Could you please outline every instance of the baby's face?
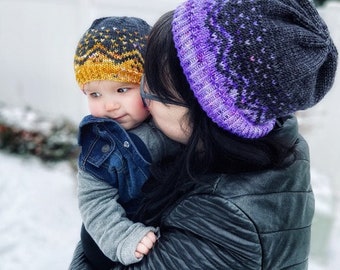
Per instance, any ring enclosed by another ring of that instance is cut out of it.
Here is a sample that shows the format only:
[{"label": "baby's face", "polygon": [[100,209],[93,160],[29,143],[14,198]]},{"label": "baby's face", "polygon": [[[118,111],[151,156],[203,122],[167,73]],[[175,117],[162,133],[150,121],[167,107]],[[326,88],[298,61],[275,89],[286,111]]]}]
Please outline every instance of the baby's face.
[{"label": "baby's face", "polygon": [[144,106],[140,94],[139,84],[126,83],[107,80],[102,80],[100,81],[93,81],[85,84],[83,91],[87,98],[90,112],[93,116],[98,117],[111,118],[118,122],[124,129],[128,130],[138,126],[141,123],[149,116],[149,111]]}]

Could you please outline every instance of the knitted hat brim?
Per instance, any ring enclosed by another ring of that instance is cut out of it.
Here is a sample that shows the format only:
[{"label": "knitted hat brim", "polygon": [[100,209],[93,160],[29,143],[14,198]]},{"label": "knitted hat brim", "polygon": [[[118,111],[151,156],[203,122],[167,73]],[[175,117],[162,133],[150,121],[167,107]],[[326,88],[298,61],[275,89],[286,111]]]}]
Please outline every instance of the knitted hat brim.
[{"label": "knitted hat brim", "polygon": [[[216,1],[212,0],[207,0],[202,4],[198,5],[193,0],[188,0],[182,4],[175,10],[172,28],[175,44],[180,62],[190,86],[202,108],[215,123],[222,128],[232,133],[245,138],[257,138],[262,137],[270,132],[273,129],[276,119],[270,119],[264,123],[256,124],[248,119],[235,105],[237,101],[229,94],[236,86],[236,82],[232,80],[232,76],[228,77],[221,73],[217,72],[216,65],[217,61],[216,54],[213,50],[211,44],[215,39],[218,43],[218,37],[212,37],[207,25],[206,19],[216,5]],[[234,40],[228,39],[229,33],[224,31],[223,35],[230,43],[224,44],[224,54],[228,54],[230,45]],[[224,88],[229,87],[228,91],[216,91],[216,89]],[[228,69],[227,65],[224,69]]]}]

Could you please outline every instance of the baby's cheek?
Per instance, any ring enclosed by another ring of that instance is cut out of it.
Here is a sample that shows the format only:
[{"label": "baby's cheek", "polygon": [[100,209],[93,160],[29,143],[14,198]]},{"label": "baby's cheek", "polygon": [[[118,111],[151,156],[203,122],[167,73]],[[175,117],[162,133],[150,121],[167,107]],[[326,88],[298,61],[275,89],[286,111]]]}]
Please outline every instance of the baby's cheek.
[{"label": "baby's cheek", "polygon": [[104,117],[103,111],[99,108],[93,104],[89,104],[89,110],[91,114],[92,115],[96,117]]}]

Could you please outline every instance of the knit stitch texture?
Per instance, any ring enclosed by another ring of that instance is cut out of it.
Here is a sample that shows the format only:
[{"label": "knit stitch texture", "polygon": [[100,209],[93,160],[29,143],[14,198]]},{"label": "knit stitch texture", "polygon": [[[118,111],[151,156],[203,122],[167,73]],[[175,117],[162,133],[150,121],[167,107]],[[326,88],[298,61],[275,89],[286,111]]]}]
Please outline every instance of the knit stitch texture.
[{"label": "knit stitch texture", "polygon": [[78,44],[74,58],[74,67],[76,79],[81,89],[85,83],[98,80],[111,80],[119,82],[126,82],[139,84],[142,76],[144,63],[143,56],[150,27],[144,20],[138,18],[128,17],[108,17],[95,20],[91,26],[82,37]]},{"label": "knit stitch texture", "polygon": [[337,65],[337,51],[330,36],[326,25],[313,5],[307,0],[188,0],[180,5],[175,11],[172,29],[175,44],[182,67],[189,83],[198,101],[209,117],[221,127],[240,137],[253,139],[265,136],[273,129],[276,119],[313,106],[320,101],[332,86]]}]

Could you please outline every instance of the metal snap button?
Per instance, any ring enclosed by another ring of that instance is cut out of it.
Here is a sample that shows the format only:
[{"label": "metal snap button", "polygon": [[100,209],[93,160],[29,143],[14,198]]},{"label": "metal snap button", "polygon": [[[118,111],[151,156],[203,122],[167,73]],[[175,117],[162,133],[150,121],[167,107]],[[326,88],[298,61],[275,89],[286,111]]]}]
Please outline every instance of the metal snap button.
[{"label": "metal snap button", "polygon": [[127,148],[129,148],[130,145],[128,141],[124,141],[123,146]]},{"label": "metal snap button", "polygon": [[103,153],[107,153],[110,149],[110,145],[107,144],[103,146],[101,150]]}]

